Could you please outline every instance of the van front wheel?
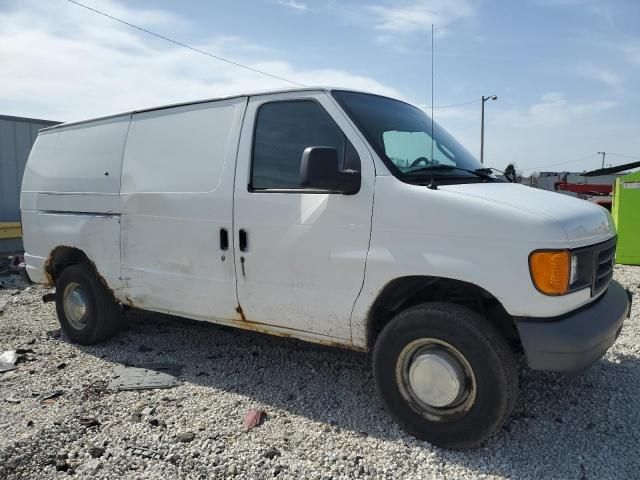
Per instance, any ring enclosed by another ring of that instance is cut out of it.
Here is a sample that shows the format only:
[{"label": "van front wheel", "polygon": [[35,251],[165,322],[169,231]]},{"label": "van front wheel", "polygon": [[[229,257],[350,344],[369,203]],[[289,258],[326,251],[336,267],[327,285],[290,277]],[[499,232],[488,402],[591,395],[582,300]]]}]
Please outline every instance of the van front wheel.
[{"label": "van front wheel", "polygon": [[59,321],[64,332],[72,341],[85,345],[94,344],[105,340],[112,336],[118,330],[120,313],[116,302],[104,286],[93,269],[83,264],[77,264],[68,267],[62,271],[56,282],[56,309]]},{"label": "van front wheel", "polygon": [[383,329],[376,342],[373,354],[373,369],[378,391],[386,408],[402,428],[416,437],[445,448],[469,448],[481,444],[497,432],[511,413],[517,394],[517,371],[515,359],[502,335],[487,321],[474,311],[459,305],[444,303],[426,303],[407,309],[399,314]]}]

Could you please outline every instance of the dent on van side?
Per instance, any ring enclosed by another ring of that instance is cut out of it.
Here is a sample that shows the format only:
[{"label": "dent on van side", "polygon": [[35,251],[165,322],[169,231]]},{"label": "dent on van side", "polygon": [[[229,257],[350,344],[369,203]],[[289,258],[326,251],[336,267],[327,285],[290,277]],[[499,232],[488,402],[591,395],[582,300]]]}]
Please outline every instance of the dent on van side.
[{"label": "dent on van side", "polygon": [[156,108],[41,130],[30,156],[23,180],[21,203],[27,273],[33,281],[55,285],[56,312],[66,336],[82,345],[105,341],[118,330],[123,305],[373,353],[373,375],[381,401],[398,424],[412,435],[447,448],[476,447],[498,431],[512,411],[518,389],[516,357],[523,354],[532,369],[578,372],[603,356],[616,339],[631,306],[628,294],[612,279],[616,234],[610,215],[600,207],[569,197],[500,181],[486,171],[470,153],[420,109],[395,99],[353,91],[312,88],[244,95]]}]

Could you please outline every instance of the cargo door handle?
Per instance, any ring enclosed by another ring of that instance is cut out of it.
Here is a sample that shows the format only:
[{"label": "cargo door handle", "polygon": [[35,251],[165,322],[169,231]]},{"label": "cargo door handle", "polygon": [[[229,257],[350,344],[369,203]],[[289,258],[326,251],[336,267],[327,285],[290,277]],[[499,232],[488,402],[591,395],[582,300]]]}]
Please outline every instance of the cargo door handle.
[{"label": "cargo door handle", "polygon": [[247,241],[247,234],[246,230],[240,228],[239,233],[239,250],[243,252],[247,251],[248,242]]},{"label": "cargo door handle", "polygon": [[223,252],[224,251],[228,250],[229,244],[229,240],[228,233],[227,229],[221,227],[220,232],[220,248]]}]

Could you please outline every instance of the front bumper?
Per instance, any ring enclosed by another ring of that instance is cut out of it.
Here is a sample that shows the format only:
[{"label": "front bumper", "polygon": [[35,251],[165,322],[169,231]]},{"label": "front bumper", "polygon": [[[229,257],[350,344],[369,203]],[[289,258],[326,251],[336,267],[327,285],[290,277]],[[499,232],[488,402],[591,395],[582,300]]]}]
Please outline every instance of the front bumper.
[{"label": "front bumper", "polygon": [[630,315],[631,295],[618,283],[612,280],[606,292],[597,300],[573,312],[551,320],[542,318],[516,318],[516,324],[529,367],[536,370],[573,372],[583,370],[602,357],[615,341],[620,333],[624,319]]}]

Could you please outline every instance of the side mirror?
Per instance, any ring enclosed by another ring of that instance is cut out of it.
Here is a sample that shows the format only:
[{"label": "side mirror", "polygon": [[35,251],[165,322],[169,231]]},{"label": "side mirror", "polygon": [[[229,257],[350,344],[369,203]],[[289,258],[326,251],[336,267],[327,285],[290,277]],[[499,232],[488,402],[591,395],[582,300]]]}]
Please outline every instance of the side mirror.
[{"label": "side mirror", "polygon": [[315,146],[313,147],[308,147],[303,151],[300,167],[300,185],[305,188],[324,190],[350,195],[357,193],[360,188],[360,172],[353,170],[340,171],[339,166],[339,157],[337,149],[330,147]]}]

